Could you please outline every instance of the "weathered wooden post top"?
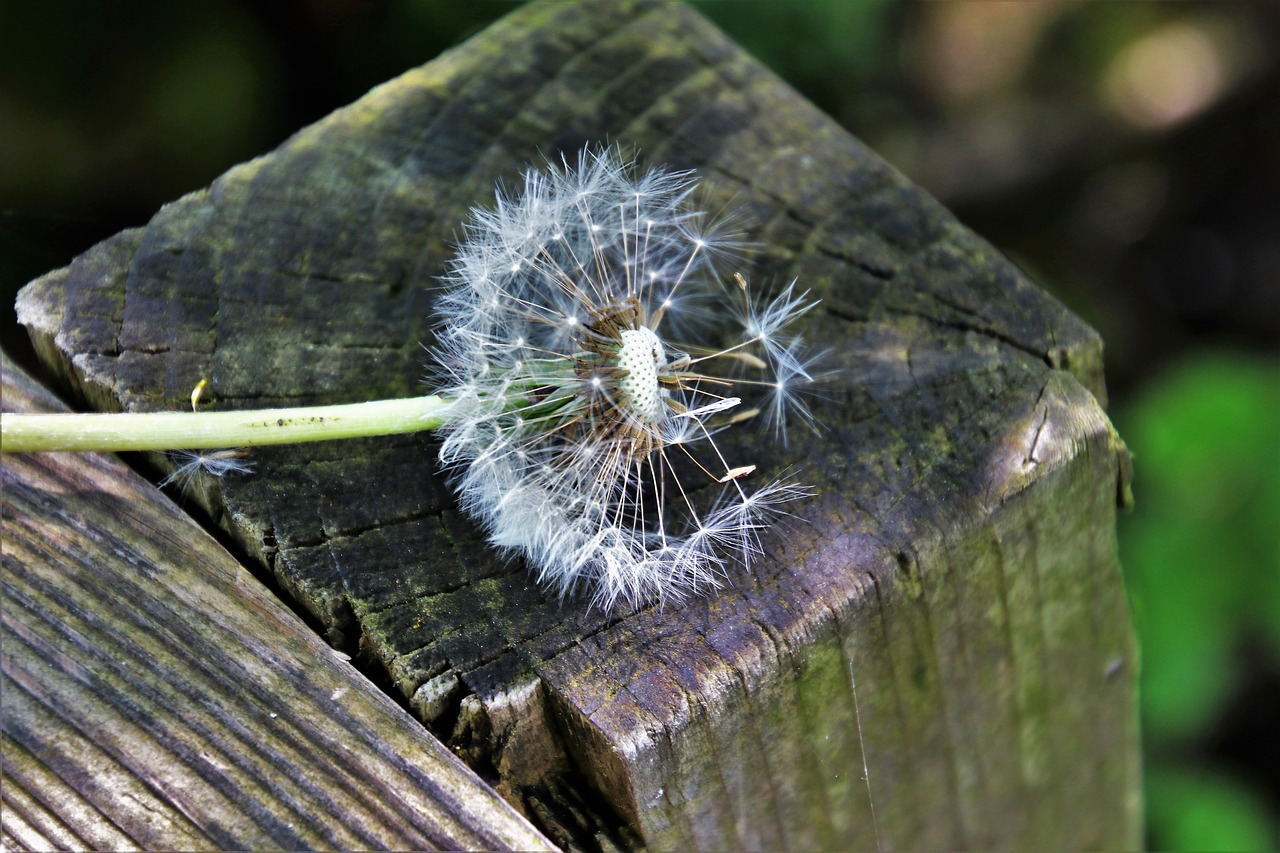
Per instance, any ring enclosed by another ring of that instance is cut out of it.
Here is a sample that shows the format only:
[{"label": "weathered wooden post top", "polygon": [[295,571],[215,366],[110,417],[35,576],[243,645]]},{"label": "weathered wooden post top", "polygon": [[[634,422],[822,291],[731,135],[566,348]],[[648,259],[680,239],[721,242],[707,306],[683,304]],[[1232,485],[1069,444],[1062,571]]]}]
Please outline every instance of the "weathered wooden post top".
[{"label": "weathered wooden post top", "polygon": [[[851,850],[1130,848],[1140,844],[1139,754],[1134,694],[1137,661],[1116,553],[1114,514],[1127,489],[1127,457],[1105,414],[1100,337],[940,206],[689,9],[669,2],[601,1],[528,5],[461,46],[385,85],[25,288],[17,307],[48,369],[90,409],[146,411],[184,408],[202,379],[219,409],[369,400],[420,393],[437,284],[463,220],[527,167],[594,144],[622,144],[644,163],[698,171],[705,208],[736,211],[752,281],[798,281],[822,303],[803,318],[805,337],[827,350],[828,381],[812,408],[823,429],[778,448],[747,429],[724,439],[765,476],[792,471],[816,490],[761,536],[765,556],[719,589],[677,605],[608,612],[538,587],[525,564],[490,548],[438,471],[436,440],[425,434],[254,450],[252,475],[192,478],[182,499],[247,566],[272,579],[336,649],[353,656],[402,709],[275,601],[217,544],[136,475],[102,456],[3,457],[4,814],[0,838],[21,846],[520,848]],[[12,370],[5,374],[5,411],[54,405]]]}]

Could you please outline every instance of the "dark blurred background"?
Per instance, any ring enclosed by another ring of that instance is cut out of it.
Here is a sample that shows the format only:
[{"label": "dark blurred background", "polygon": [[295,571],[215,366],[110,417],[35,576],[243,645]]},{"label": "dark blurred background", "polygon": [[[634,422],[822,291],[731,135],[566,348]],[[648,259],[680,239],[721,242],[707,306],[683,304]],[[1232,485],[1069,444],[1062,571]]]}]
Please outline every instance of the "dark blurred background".
[{"label": "dark blurred background", "polygon": [[[1136,456],[1136,510],[1121,519],[1121,552],[1144,656],[1142,701],[1150,846],[1165,849],[1274,849],[1280,845],[1280,254],[1280,4],[1272,2],[899,2],[895,0],[709,0],[695,4],[789,82],[933,194],[1102,332],[1107,344],[1110,412]],[[293,132],[473,33],[517,4],[474,0],[296,0],[187,3],[0,0],[0,344],[24,363],[31,357],[11,309],[18,287],[123,228],[144,224],[162,203],[205,185],[231,165],[268,151]]]}]

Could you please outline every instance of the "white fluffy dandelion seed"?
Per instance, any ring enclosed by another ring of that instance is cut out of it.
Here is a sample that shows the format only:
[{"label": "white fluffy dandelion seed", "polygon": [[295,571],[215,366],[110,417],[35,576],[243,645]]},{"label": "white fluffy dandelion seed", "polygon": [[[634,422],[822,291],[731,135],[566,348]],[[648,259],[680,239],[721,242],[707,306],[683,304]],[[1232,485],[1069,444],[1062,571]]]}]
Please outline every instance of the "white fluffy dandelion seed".
[{"label": "white fluffy dandelion seed", "polygon": [[[172,472],[159,483],[160,488],[173,484],[182,490],[202,471],[214,477],[222,477],[230,473],[244,473],[253,472],[254,465],[246,459],[247,449],[215,449],[214,450],[192,451],[179,450],[170,452],[170,459],[177,465]],[[193,404],[199,395],[193,392]],[[201,390],[201,386],[197,386],[197,390]]]},{"label": "white fluffy dandelion seed", "polygon": [[[747,561],[759,551],[758,532],[784,503],[808,493],[803,487],[778,481],[750,490],[751,465],[733,465],[724,457],[713,436],[738,418],[725,414],[754,392],[767,398],[767,420],[780,428],[798,387],[810,379],[798,339],[785,335],[787,325],[814,304],[790,285],[774,301],[755,301],[740,274],[727,287],[714,273],[713,262],[729,245],[706,229],[705,216],[686,205],[694,185],[690,174],[656,170],[638,174],[614,153],[584,151],[576,164],[527,172],[519,195],[499,195],[493,210],[476,210],[447,278],[438,337],[441,394],[451,400],[440,459],[453,470],[463,508],[483,524],[495,545],[521,550],[545,581],[564,593],[586,583],[601,606],[673,599],[719,580],[730,560]],[[720,321],[737,317],[743,329],[735,340]]]}]

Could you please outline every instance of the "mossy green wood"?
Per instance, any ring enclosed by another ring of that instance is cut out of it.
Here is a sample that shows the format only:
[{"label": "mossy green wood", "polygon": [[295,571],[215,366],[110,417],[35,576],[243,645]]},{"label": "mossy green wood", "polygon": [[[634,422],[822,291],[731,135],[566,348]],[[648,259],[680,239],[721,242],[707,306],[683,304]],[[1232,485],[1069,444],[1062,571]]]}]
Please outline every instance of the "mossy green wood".
[{"label": "mossy green wood", "polygon": [[[0,844],[6,849],[551,849],[550,844],[397,705],[325,644],[161,492],[112,457],[96,454],[0,455],[0,614],[0,714],[4,722],[0,745]],[[58,410],[61,405],[19,370],[5,363],[0,378],[5,412]]]},{"label": "mossy green wood", "polygon": [[98,408],[176,409],[205,377],[223,408],[377,398],[420,391],[434,285],[469,207],[490,204],[495,181],[512,181],[524,166],[608,140],[636,150],[644,163],[699,169],[710,209],[731,210],[755,249],[741,270],[757,283],[798,280],[823,301],[803,332],[828,350],[829,386],[814,407],[825,429],[779,448],[747,430],[725,438],[732,459],[758,463],[762,478],[789,469],[818,492],[763,538],[767,556],[708,597],[632,614],[590,612],[583,597],[560,602],[535,584],[526,565],[488,547],[435,468],[431,437],[402,437],[256,452],[257,474],[197,486],[233,537],[324,625],[332,641],[372,660],[425,720],[559,840],[712,848],[1134,847],[1140,842],[1134,651],[1115,552],[1114,513],[1127,459],[1103,412],[1102,349],[1098,336],[910,183],[687,8],[663,2],[528,5],[462,46],[406,74],[162,211],[144,228],[121,234],[23,291],[18,309],[40,349]]}]

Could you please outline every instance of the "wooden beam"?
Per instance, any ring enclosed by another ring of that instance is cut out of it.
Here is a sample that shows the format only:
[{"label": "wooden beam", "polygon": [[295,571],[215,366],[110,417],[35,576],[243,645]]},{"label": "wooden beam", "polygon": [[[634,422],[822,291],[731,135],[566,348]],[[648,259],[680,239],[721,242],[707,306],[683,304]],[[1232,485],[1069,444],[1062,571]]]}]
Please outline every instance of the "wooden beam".
[{"label": "wooden beam", "polygon": [[177,409],[204,378],[222,408],[371,399],[418,392],[435,288],[460,222],[529,164],[609,141],[637,150],[643,162],[699,170],[707,209],[734,212],[753,251],[741,270],[754,282],[798,280],[823,302],[802,331],[827,349],[832,380],[815,409],[825,431],[780,449],[744,430],[726,439],[729,454],[761,465],[755,476],[797,471],[818,493],[763,538],[767,557],[716,593],[670,608],[606,614],[538,589],[525,566],[490,549],[435,469],[432,440],[419,436],[255,452],[255,475],[194,482],[191,496],[320,623],[333,643],[384,669],[401,699],[561,845],[741,848],[1137,847],[1141,838],[1134,649],[1114,545],[1114,507],[1127,488],[1127,455],[1103,413],[1102,344],[1097,335],[940,206],[689,9],[667,2],[533,3],[435,61],[407,73],[159,212],[145,228],[122,233],[24,290],[18,309],[40,352],[96,409]]},{"label": "wooden beam", "polygon": [[[0,650],[0,773],[0,839],[6,849],[92,848],[97,849],[551,849],[549,843],[414,720],[269,593],[212,538],[156,489],[113,457],[97,454],[4,454],[0,459],[3,511],[0,515]],[[1,378],[4,412],[60,410],[60,403],[5,360]]]}]

